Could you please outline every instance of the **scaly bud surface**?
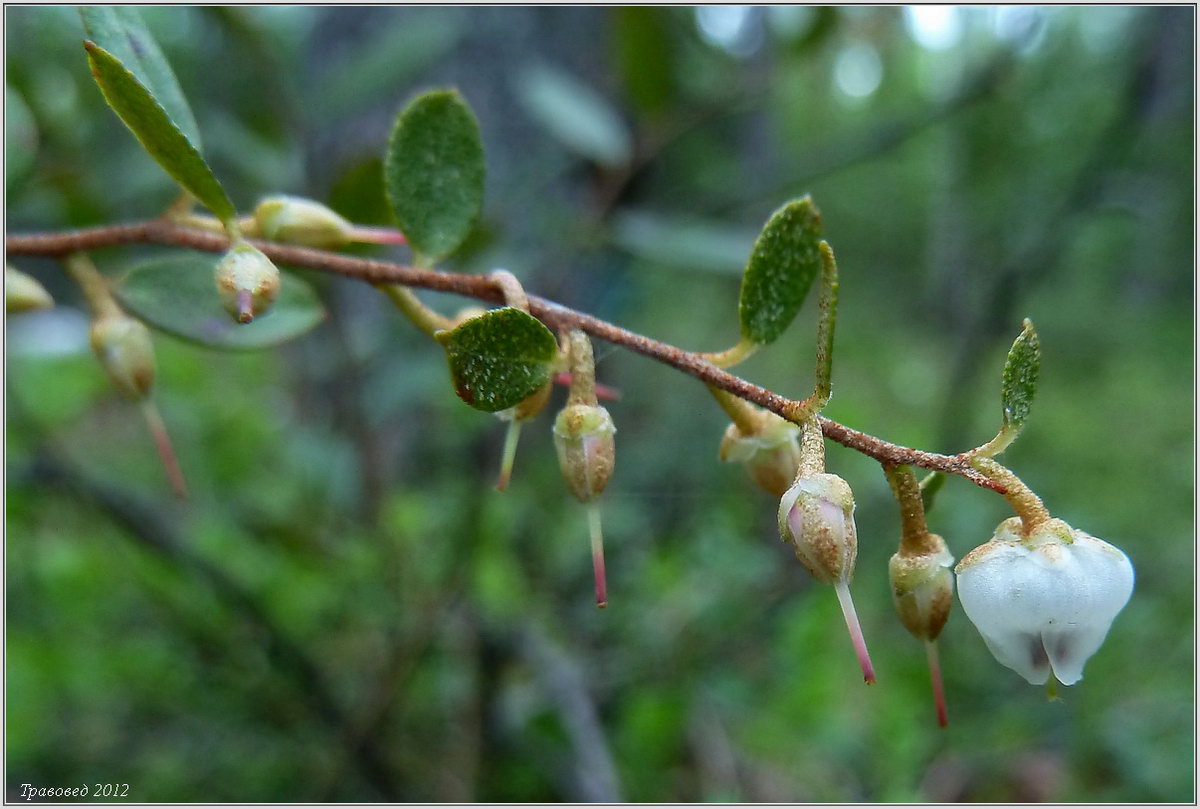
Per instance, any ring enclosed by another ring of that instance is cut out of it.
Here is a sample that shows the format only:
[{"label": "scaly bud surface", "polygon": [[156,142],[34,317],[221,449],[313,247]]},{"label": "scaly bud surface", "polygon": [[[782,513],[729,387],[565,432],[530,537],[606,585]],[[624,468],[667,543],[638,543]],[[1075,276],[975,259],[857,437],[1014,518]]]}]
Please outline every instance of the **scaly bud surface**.
[{"label": "scaly bud surface", "polygon": [[781,538],[792,545],[796,555],[814,577],[827,585],[852,578],[857,552],[856,528],[853,516],[854,502],[852,491],[846,481],[836,475],[822,472],[798,479],[781,499],[778,518]]},{"label": "scaly bud surface", "polygon": [[261,251],[244,241],[234,243],[215,268],[215,278],[222,305],[240,323],[247,323],[266,311],[276,298],[280,288],[280,274],[278,268]]},{"label": "scaly bud surface", "polygon": [[998,661],[1023,676],[1031,684],[1046,684],[1051,674],[1065,686],[1082,680],[1084,663],[1099,649],[1113,620],[1131,597],[1135,576],[1129,558],[1116,547],[1076,529],[1059,519],[1046,520],[1024,537],[1020,518],[1009,518],[998,526],[992,540],[968,553],[957,566],[959,597],[966,613]]},{"label": "scaly bud surface", "polygon": [[954,560],[941,536],[927,533],[928,552],[918,554],[901,551],[891,557],[889,564],[889,575],[895,608],[902,624],[918,639],[935,640],[948,619],[952,604],[954,587],[953,576],[950,569]]}]

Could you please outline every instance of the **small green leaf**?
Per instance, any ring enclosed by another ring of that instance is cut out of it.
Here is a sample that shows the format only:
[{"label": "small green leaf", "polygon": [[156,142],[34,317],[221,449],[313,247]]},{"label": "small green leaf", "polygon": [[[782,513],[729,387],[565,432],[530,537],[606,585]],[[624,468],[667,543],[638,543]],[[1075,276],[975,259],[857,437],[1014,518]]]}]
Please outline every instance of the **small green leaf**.
[{"label": "small green leaf", "polygon": [[201,142],[195,118],[168,62],[136,9],[130,6],[82,6],[78,9],[87,37],[120,61],[150,93],[196,150],[201,150]]},{"label": "small green leaf", "polygon": [[147,151],[172,178],[223,221],[233,219],[237,214],[225,191],[197,149],[147,88],[114,56],[95,43],[87,40],[85,45],[92,73],[106,100]]},{"label": "small green leaf", "polygon": [[221,304],[213,285],[214,267],[221,257],[213,255],[186,254],[182,256],[156,260],[133,268],[114,281],[113,291],[125,309],[154,327],[181,338],[215,348],[252,350],[277,345],[305,333],[319,324],[325,316],[324,309],[312,288],[301,279],[287,272],[282,273],[280,293],[270,309],[246,325],[235,322]]},{"label": "small green leaf", "polygon": [[387,194],[398,224],[421,261],[432,262],[449,255],[465,240],[478,216],[482,205],[485,174],[484,156],[477,121],[462,97],[454,90],[429,91],[413,100],[399,115],[388,143],[384,171]]},{"label": "small green leaf", "polygon": [[757,238],[744,272],[740,293],[739,314],[742,336],[756,343],[767,344],[777,339],[795,317],[820,269],[821,218],[808,196],[785,205],[772,215]]},{"label": "small green leaf", "polygon": [[539,123],[557,140],[570,151],[603,166],[618,167],[628,164],[632,153],[632,138],[619,114],[604,98],[589,86],[561,70],[544,65],[537,65],[525,69],[519,76],[516,88],[519,99],[530,116]]},{"label": "small green leaf", "polygon": [[514,406],[544,386],[550,379],[551,364],[556,356],[558,348],[555,338],[548,328],[531,315],[511,306],[492,310],[464,322],[453,330],[438,332],[435,336],[446,350],[451,376],[458,396],[471,407],[488,412],[496,412]]},{"label": "small green leaf", "polygon": [[1027,417],[1036,391],[1037,379],[1040,367],[1040,343],[1032,322],[1026,318],[1023,322],[1023,329],[1010,348],[1003,371],[1001,393],[1003,409],[1003,424],[1005,429],[1020,429]]}]

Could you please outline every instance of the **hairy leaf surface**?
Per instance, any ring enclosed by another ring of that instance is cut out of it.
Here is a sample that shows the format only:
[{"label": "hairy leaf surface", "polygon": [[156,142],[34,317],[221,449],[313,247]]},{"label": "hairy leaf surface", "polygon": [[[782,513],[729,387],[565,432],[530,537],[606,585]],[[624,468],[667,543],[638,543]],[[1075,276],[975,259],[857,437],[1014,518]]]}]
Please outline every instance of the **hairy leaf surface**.
[{"label": "hairy leaf surface", "polygon": [[384,171],[387,194],[400,229],[422,262],[432,262],[449,255],[462,244],[477,219],[482,206],[485,175],[484,155],[477,122],[469,107],[455,90],[430,91],[414,99],[399,115],[388,143]]},{"label": "hairy leaf surface", "polygon": [[767,344],[777,339],[794,319],[820,270],[821,218],[808,196],[785,205],[772,215],[757,238],[744,272],[740,293],[739,314],[742,336],[756,343]]},{"label": "hairy leaf surface", "polygon": [[489,413],[511,408],[544,386],[550,380],[551,366],[557,352],[557,342],[549,329],[534,317],[513,306],[492,310],[466,321],[452,330],[439,332],[435,335],[446,351],[452,379],[458,396],[470,406]]},{"label": "hairy leaf surface", "polygon": [[86,41],[85,45],[92,73],[107,102],[148,152],[172,178],[223,221],[234,218],[236,212],[224,189],[200,153],[153,95],[119,59],[94,42]]}]

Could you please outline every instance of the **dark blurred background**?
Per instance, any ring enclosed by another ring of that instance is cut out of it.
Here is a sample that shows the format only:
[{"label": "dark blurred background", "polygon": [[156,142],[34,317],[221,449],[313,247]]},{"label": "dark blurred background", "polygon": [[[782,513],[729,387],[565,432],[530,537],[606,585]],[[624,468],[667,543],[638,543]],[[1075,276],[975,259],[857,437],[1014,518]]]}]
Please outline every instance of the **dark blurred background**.
[{"label": "dark blurred background", "polygon": [[[365,284],[313,277],[330,314],[318,329],[273,351],[223,354],[159,335],[157,395],[194,496],[174,503],[139,414],[111,389],[88,351],[80,298],[53,262],[18,258],[60,301],[55,311],[7,319],[6,788],[121,781],[136,801],[1194,801],[1194,209],[1194,8],[1151,8],[330,8],[142,7],[196,112],[208,157],[243,212],[272,190],[315,197],[360,223],[387,223],[379,161],[394,114],[421,88],[457,85],[478,114],[489,163],[486,215],[452,270],[510,269],[533,291],[691,350],[718,350],[735,342],[738,277],[758,228],[778,205],[809,192],[820,207],[843,274],[831,418],[902,444],[953,453],[987,441],[999,425],[999,369],[1024,316],[1035,321],[1043,343],[1042,383],[1026,432],[1003,458],[1066,521],[1123,548],[1136,564],[1138,588],[1080,682],[1055,701],[994,661],[960,610],[941,636],[951,726],[935,726],[923,649],[894,619],[885,568],[899,536],[897,513],[877,464],[833,444],[827,461],[857,492],[860,553],[853,589],[880,681],[863,686],[831,589],[814,583],[776,537],[776,502],[715,456],[726,419],[694,379],[598,343],[600,381],[617,387],[618,468],[604,498],[611,608],[593,608],[585,515],[559,481],[547,413],[526,427],[510,491],[493,491],[504,425],[454,398],[441,353]],[[10,233],[152,218],[178,193],[106,106],[88,74],[74,8],[6,8],[6,224]],[[929,519],[960,559],[1009,514],[1002,498],[952,479]],[[813,303],[783,339],[737,372],[789,396],[812,386]],[[157,247],[96,252],[101,268],[114,272]],[[466,302],[425,295],[448,314]]]}]

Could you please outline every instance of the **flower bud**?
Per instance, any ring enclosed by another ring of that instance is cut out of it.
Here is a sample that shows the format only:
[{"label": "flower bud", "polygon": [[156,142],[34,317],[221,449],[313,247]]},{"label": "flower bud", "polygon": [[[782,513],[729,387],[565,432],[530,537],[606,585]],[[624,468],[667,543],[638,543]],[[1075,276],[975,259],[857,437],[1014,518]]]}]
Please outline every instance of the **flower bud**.
[{"label": "flower bud", "polygon": [[241,323],[247,323],[266,311],[278,295],[280,287],[280,274],[278,268],[259,250],[246,242],[242,241],[234,244],[217,265],[215,272],[215,278],[221,301],[225,309]]},{"label": "flower bud", "polygon": [[93,321],[89,333],[91,345],[102,366],[113,384],[122,393],[133,400],[143,400],[151,391],[155,374],[155,362],[150,332],[142,322],[122,314],[106,316]]},{"label": "flower bud", "polygon": [[1045,684],[1051,675],[1066,686],[1081,680],[1085,662],[1099,649],[1111,624],[1131,596],[1135,574],[1129,560],[1122,551],[1057,519],[1046,520],[1024,537],[1020,518],[1011,518],[1001,523],[990,541],[968,553],[957,566],[959,597],[968,618],[973,622],[996,659],[1034,684]]},{"label": "flower bud", "polygon": [[750,434],[745,433],[736,423],[731,423],[726,430],[719,449],[720,461],[743,463],[750,477],[761,487],[777,497],[787,492],[795,478],[800,461],[799,426],[785,420],[768,411],[762,411],[761,428]]},{"label": "flower bud", "polygon": [[866,682],[875,683],[875,674],[849,590],[849,581],[853,574],[857,551],[856,529],[853,517],[854,499],[849,485],[837,475],[820,472],[799,478],[781,498],[778,519],[781,538],[791,544],[797,557],[817,580],[834,586],[852,642]]},{"label": "flower bud", "polygon": [[778,517],[781,539],[792,544],[797,557],[817,580],[829,584],[849,580],[853,574],[857,551],[856,527],[853,517],[854,501],[850,486],[839,476],[823,472],[798,479],[782,497]]},{"label": "flower bud", "polygon": [[588,502],[603,492],[613,471],[615,451],[614,440],[615,427],[607,409],[596,405],[575,404],[566,406],[558,415],[553,429],[555,445],[563,477],[569,489],[582,502]]},{"label": "flower bud", "polygon": [[335,249],[348,244],[352,239],[352,225],[333,210],[315,201],[291,196],[279,195],[263,199],[256,208],[254,215],[259,231],[266,239],[320,249]]},{"label": "flower bud", "polygon": [[954,584],[950,568],[954,560],[942,538],[933,534],[926,534],[926,547],[922,553],[909,553],[902,547],[901,551],[891,557],[889,564],[889,577],[892,588],[894,605],[902,624],[917,638],[931,641],[937,638],[948,619],[952,603]]},{"label": "flower bud", "polygon": [[50,308],[54,306],[54,301],[41,284],[33,277],[6,264],[4,280],[6,304],[6,312],[22,312]]}]

